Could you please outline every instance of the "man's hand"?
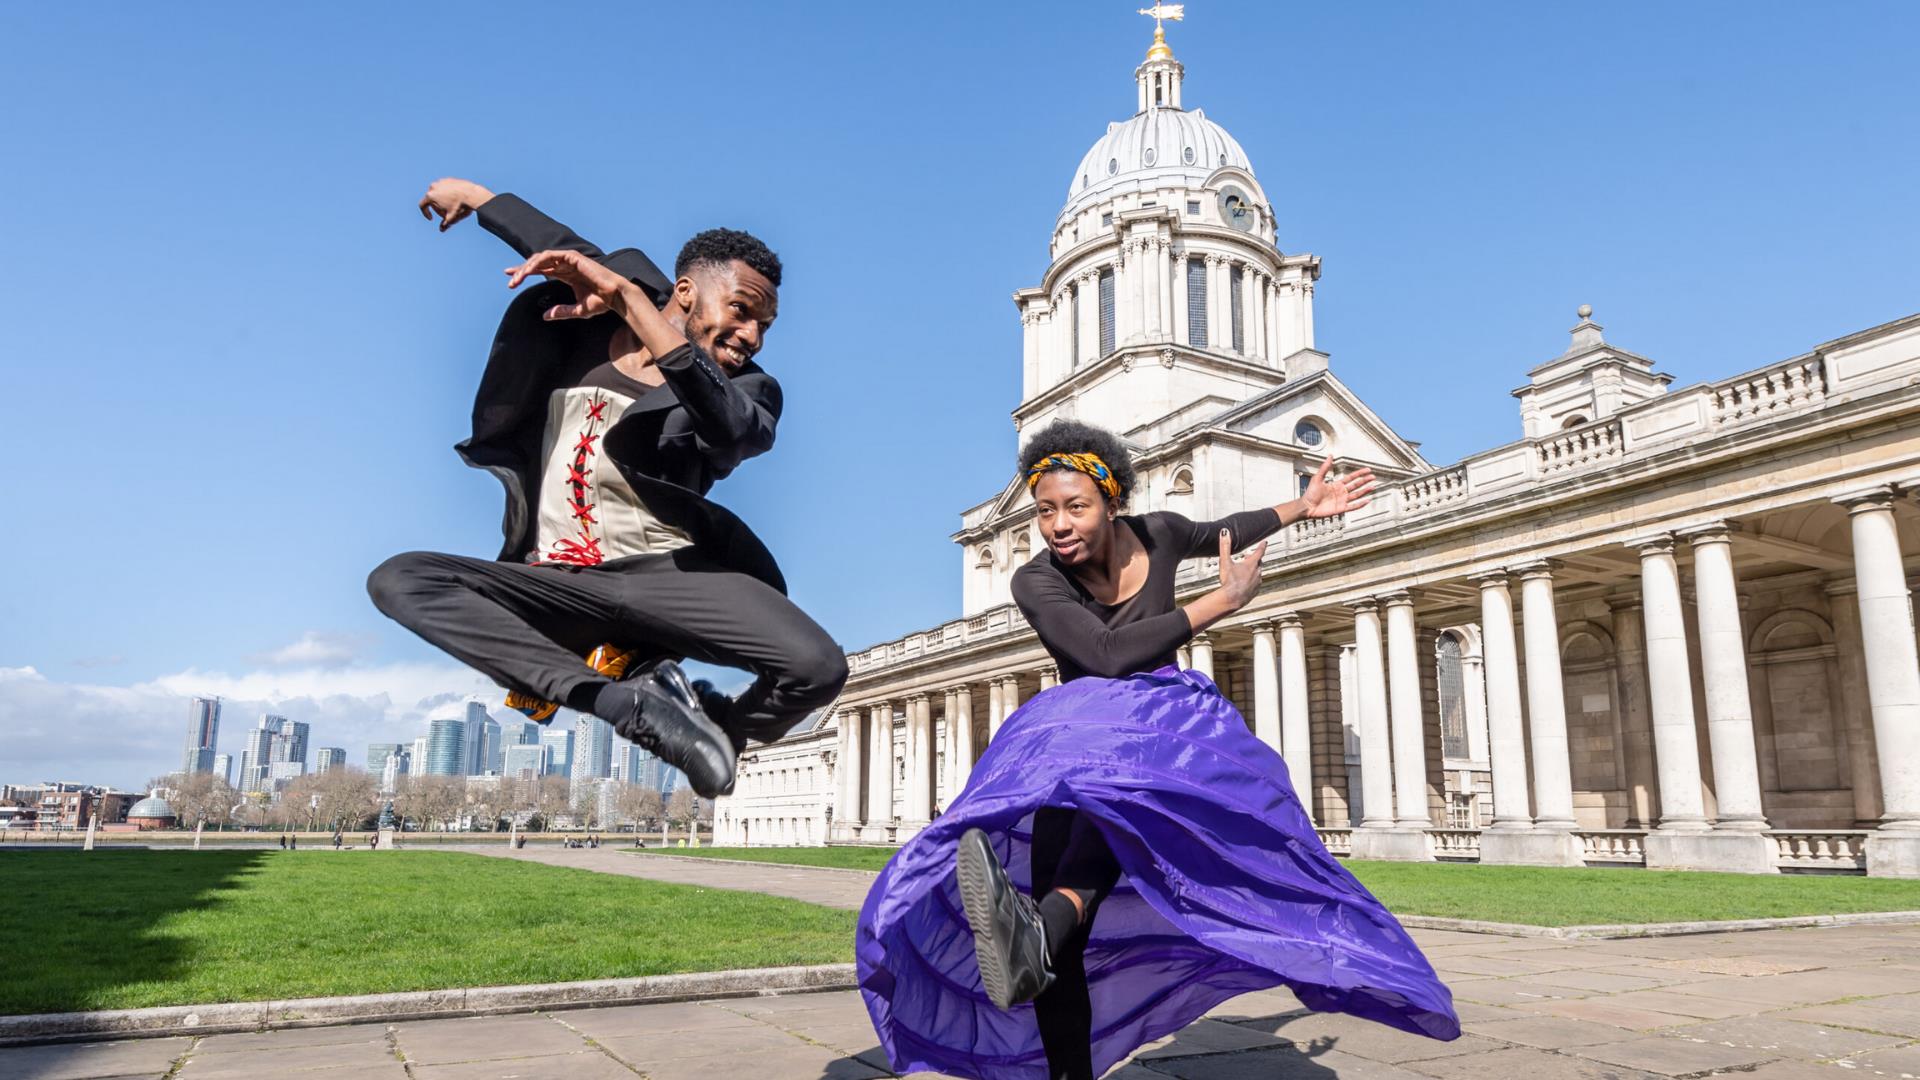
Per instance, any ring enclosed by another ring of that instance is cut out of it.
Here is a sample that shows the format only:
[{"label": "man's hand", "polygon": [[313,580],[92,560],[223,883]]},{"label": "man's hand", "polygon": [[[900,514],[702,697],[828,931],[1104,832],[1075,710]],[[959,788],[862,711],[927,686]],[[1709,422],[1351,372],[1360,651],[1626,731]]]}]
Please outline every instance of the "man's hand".
[{"label": "man's hand", "polygon": [[644,296],[636,285],[587,256],[571,251],[551,250],[537,253],[520,266],[507,268],[509,288],[516,288],[529,276],[538,275],[566,283],[573,291],[576,303],[552,306],[543,314],[546,320],[591,318],[610,311],[625,314],[629,301],[645,306]]},{"label": "man's hand", "polygon": [[1221,529],[1219,544],[1219,566],[1220,588],[1236,611],[1243,607],[1257,595],[1261,581],[1261,562],[1267,547],[1266,541],[1262,541],[1236,559],[1232,552],[1230,531]]},{"label": "man's hand", "polygon": [[1342,477],[1331,477],[1333,458],[1329,454],[1300,499],[1307,519],[1317,519],[1335,517],[1365,507],[1376,485],[1375,477],[1370,468],[1363,467]]},{"label": "man's hand", "polygon": [[457,178],[443,178],[432,183],[418,205],[423,217],[431,221],[436,211],[440,217],[439,229],[443,232],[491,200],[494,193],[477,183]]}]

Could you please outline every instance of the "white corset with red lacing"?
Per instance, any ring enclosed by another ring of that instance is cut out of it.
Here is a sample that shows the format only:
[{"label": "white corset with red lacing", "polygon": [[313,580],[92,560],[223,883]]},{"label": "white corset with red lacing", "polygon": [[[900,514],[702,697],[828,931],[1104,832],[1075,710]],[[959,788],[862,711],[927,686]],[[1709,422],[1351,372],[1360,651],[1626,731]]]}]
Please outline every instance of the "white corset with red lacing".
[{"label": "white corset with red lacing", "polygon": [[587,386],[555,390],[549,400],[536,532],[538,561],[588,566],[626,556],[669,551],[691,544],[686,534],[663,523],[649,511],[601,449],[601,439],[634,400],[609,389]]}]

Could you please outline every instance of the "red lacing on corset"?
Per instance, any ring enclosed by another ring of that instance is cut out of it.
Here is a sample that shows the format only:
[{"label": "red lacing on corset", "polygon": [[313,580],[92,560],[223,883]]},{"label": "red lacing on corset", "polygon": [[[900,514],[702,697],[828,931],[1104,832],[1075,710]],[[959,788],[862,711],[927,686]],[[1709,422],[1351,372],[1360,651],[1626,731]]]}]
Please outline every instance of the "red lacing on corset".
[{"label": "red lacing on corset", "polygon": [[[577,536],[557,540],[546,561],[585,566],[597,565],[605,560],[599,540],[588,527],[599,523],[592,513],[596,504],[586,502],[587,487],[592,470],[589,466],[595,452],[594,444],[600,434],[584,430],[579,435],[565,482],[569,489],[568,505],[578,529]],[[609,401],[597,396],[588,402],[585,424],[605,423],[604,411]]]}]

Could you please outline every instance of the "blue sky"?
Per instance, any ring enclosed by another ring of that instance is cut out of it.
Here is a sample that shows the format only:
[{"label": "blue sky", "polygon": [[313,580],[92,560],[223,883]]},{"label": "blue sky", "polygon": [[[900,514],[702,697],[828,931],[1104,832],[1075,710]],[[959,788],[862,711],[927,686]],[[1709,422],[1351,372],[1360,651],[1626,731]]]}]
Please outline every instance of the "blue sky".
[{"label": "blue sky", "polygon": [[[410,737],[437,699],[483,688],[370,608],[362,582],[385,555],[415,547],[490,555],[498,541],[499,488],[453,456],[498,311],[509,252],[470,222],[440,236],[412,208],[428,181],[449,173],[521,193],[606,246],[636,244],[666,259],[693,230],[722,223],[761,233],[788,263],[781,317],[762,359],[787,389],[779,446],[715,490],[779,552],[797,599],[850,649],[954,617],[959,605],[956,515],[1003,483],[1013,451],[1020,340],[1010,291],[1037,282],[1071,170],[1091,141],[1133,109],[1132,72],[1151,36],[1134,3],[975,5],[586,5],[552,18],[526,5],[468,5],[459,16],[378,6],[0,7],[0,209],[10,256],[0,274],[0,488],[16,546],[0,577],[0,782],[63,776],[132,785],[175,764],[192,689],[232,695],[222,748],[264,707],[314,718],[316,746]],[[1650,357],[1681,384],[1723,377],[1920,309],[1920,81],[1910,63],[1920,9],[1901,4],[1279,4],[1196,1],[1168,37],[1187,68],[1187,99],[1238,137],[1277,208],[1282,249],[1321,255],[1316,334],[1338,374],[1436,464],[1519,437],[1512,387],[1564,345],[1576,305],[1591,302],[1611,341]]]}]

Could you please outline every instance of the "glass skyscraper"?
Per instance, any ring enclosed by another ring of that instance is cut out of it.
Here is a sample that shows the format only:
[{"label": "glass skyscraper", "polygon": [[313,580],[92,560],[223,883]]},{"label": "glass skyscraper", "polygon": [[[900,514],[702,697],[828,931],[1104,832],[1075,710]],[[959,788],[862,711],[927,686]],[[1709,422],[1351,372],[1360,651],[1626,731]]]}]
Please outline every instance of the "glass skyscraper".
[{"label": "glass skyscraper", "polygon": [[456,718],[434,719],[430,725],[427,741],[425,773],[431,775],[465,775],[468,759],[466,740],[468,725],[464,720]]},{"label": "glass skyscraper", "polygon": [[190,702],[188,735],[182,771],[189,774],[212,771],[217,741],[220,713],[220,702],[218,698],[196,697]]}]

